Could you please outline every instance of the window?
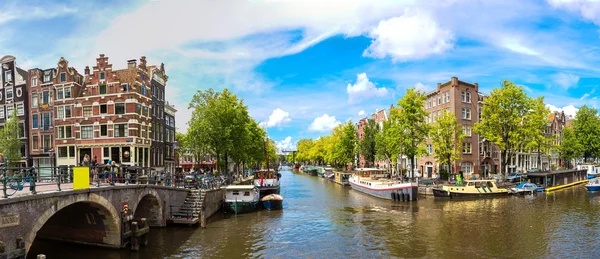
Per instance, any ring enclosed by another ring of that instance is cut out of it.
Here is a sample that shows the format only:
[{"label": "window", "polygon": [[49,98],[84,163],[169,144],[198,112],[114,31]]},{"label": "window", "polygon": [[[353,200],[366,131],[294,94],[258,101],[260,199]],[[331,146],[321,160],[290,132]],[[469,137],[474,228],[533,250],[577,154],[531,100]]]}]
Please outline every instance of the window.
[{"label": "window", "polygon": [[49,82],[51,79],[51,75],[50,73],[52,72],[48,71],[46,73],[45,71],[44,78],[44,82]]},{"label": "window", "polygon": [[107,112],[107,106],[106,104],[102,104],[101,106],[100,104],[100,114],[106,114]]},{"label": "window", "polygon": [[32,139],[32,149],[36,150],[39,149],[39,140],[38,136],[33,136]]},{"label": "window", "polygon": [[141,108],[141,104],[137,104],[136,112],[137,114],[141,114],[142,110]]},{"label": "window", "polygon": [[462,108],[462,119],[467,120],[471,120],[471,109],[469,108]]},{"label": "window", "polygon": [[464,142],[463,145],[463,153],[467,154],[471,154],[471,143],[467,142]]},{"label": "window", "polygon": [[100,128],[100,136],[105,136],[109,135],[107,133],[107,125],[101,125]]},{"label": "window", "polygon": [[9,118],[12,116],[12,113],[14,109],[14,107],[11,103],[11,105],[7,105],[6,108],[6,117]]},{"label": "window", "polygon": [[171,117],[169,119],[169,125],[172,127],[174,127],[174,119],[175,118]]},{"label": "window", "polygon": [[142,85],[141,90],[141,94],[145,96],[146,94],[146,89],[145,85]]},{"label": "window", "polygon": [[58,127],[58,138],[72,138],[72,126],[60,126],[62,127]]},{"label": "window", "polygon": [[472,135],[472,133],[471,126],[463,126],[463,134],[466,136],[471,137]]},{"label": "window", "polygon": [[65,117],[67,118],[71,118],[72,116],[72,110],[71,106],[64,106],[65,112]]},{"label": "window", "polygon": [[470,162],[463,162],[461,165],[461,170],[462,170],[464,174],[471,174],[473,171],[473,164]]},{"label": "window", "polygon": [[100,72],[100,80],[105,80],[105,72]]},{"label": "window", "polygon": [[12,71],[6,71],[5,74],[5,82],[12,82]]},{"label": "window", "polygon": [[25,136],[25,126],[24,121],[23,123],[19,123],[19,130],[18,134],[20,138],[24,138]]},{"label": "window", "polygon": [[5,106],[0,106],[0,119],[3,119],[5,117],[4,110],[5,112],[4,107]]},{"label": "window", "polygon": [[130,89],[129,84],[125,83],[126,84],[123,84],[122,88],[123,92],[129,92]]},{"label": "window", "polygon": [[60,75],[60,82],[66,82],[66,74],[65,72],[61,72]]},{"label": "window", "polygon": [[439,94],[437,98],[438,98],[438,100],[437,104],[440,105],[441,103],[441,97]]},{"label": "window", "polygon": [[50,126],[51,126],[51,122],[52,118],[51,113],[43,113],[42,116],[41,126],[45,131],[49,130]]},{"label": "window", "polygon": [[81,129],[81,139],[92,139],[93,137],[93,126],[82,126]]},{"label": "window", "polygon": [[71,88],[69,87],[64,87],[66,88],[61,88],[57,89],[57,94],[56,98],[57,100],[71,98]]},{"label": "window", "polygon": [[48,149],[53,147],[52,144],[52,136],[50,135],[43,135],[42,149],[43,148],[48,148]]},{"label": "window", "polygon": [[57,119],[70,118],[72,117],[72,111],[71,106],[59,106],[61,107],[57,107]]},{"label": "window", "polygon": [[433,148],[432,144],[427,144],[427,150],[428,154],[433,154]]},{"label": "window", "polygon": [[50,102],[50,92],[48,91],[44,91],[42,95],[42,104],[49,104]]},{"label": "window", "polygon": [[75,157],[75,147],[73,146],[69,146],[69,157]]},{"label": "window", "polygon": [[436,102],[435,97],[433,97],[432,104],[433,104],[432,107],[435,107],[436,106]]},{"label": "window", "polygon": [[469,92],[466,92],[466,101],[467,103],[471,103],[471,97]]},{"label": "window", "polygon": [[449,103],[450,101],[450,93],[448,92],[446,92],[445,96],[446,94],[446,102]]},{"label": "window", "polygon": [[6,91],[6,99],[13,99],[14,95],[13,94],[13,88],[7,88]]},{"label": "window", "polygon": [[115,114],[125,114],[125,104],[123,103],[119,103],[115,104]]},{"label": "window", "polygon": [[58,157],[64,158],[68,157],[68,155],[67,151],[68,151],[67,147],[58,147]]},{"label": "window", "polygon": [[24,114],[24,104],[22,103],[18,103],[17,105],[16,103],[17,111],[17,115],[19,116],[23,116]]},{"label": "window", "polygon": [[34,76],[33,78],[32,76],[31,83],[33,87],[37,86],[37,77]]},{"label": "window", "polygon": [[32,127],[33,129],[37,129],[39,124],[38,120],[38,116],[39,115],[35,114],[33,115],[32,116]]},{"label": "window", "polygon": [[125,124],[115,124],[114,127],[114,137],[127,137],[127,125]]},{"label": "window", "polygon": [[83,116],[85,117],[89,117],[93,116],[93,111],[92,106],[85,106],[87,107],[83,107]]},{"label": "window", "polygon": [[109,148],[105,147],[103,149],[103,157],[109,157],[110,153],[109,152]]},{"label": "window", "polygon": [[107,92],[107,90],[106,85],[101,85],[100,84],[99,89],[100,94],[106,94]]},{"label": "window", "polygon": [[471,103],[471,97],[469,92],[461,92],[461,94],[462,102],[469,103]]},{"label": "window", "polygon": [[32,93],[31,102],[32,100],[32,108],[37,108],[38,106],[38,94],[36,93]]}]

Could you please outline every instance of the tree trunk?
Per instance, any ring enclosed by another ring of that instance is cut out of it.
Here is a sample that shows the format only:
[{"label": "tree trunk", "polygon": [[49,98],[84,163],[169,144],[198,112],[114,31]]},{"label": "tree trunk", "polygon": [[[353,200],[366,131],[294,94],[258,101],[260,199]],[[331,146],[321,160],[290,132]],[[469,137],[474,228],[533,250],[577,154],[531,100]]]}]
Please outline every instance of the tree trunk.
[{"label": "tree trunk", "polygon": [[501,172],[503,176],[506,176],[506,166],[508,162],[507,150],[503,150],[501,153],[502,155],[501,164],[501,168],[500,172]]},{"label": "tree trunk", "polygon": [[414,160],[415,156],[413,155],[411,155],[411,166],[410,164],[411,170],[411,181],[415,178],[414,165]]},{"label": "tree trunk", "polygon": [[541,146],[542,145],[538,144],[538,160],[539,166],[538,164],[538,169],[543,169],[542,165],[541,156]]}]

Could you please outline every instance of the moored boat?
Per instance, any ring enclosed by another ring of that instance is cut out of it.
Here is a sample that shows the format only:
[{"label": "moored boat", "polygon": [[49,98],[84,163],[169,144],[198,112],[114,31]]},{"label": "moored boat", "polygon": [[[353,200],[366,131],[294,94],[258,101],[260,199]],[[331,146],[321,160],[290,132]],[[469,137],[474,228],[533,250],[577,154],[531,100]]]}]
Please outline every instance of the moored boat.
[{"label": "moored boat", "polygon": [[282,209],[282,206],[283,198],[281,195],[277,194],[271,194],[266,196],[261,199],[262,204],[265,209],[272,210]]},{"label": "moored boat", "polygon": [[305,167],[304,170],[304,172],[312,176],[317,176],[317,168],[315,167]]},{"label": "moored boat", "polygon": [[532,183],[524,182],[520,184],[513,187],[509,189],[512,194],[531,194],[537,191],[538,186]]},{"label": "moored boat", "polygon": [[576,166],[577,170],[585,170],[587,175],[587,179],[591,179],[596,178],[599,174],[600,167],[596,167],[595,165],[587,164],[581,164]]},{"label": "moored boat", "polygon": [[389,178],[389,176],[383,169],[367,168],[358,168],[355,172],[349,179],[349,183],[353,189],[379,198],[396,200],[400,200],[400,196],[402,200],[417,200],[418,188],[418,183],[412,182],[403,182]]},{"label": "moored boat", "polygon": [[225,198],[226,209],[237,214],[238,213],[245,213],[254,211],[257,207],[259,200],[259,190],[253,185],[232,185],[226,187],[225,190],[226,191]]},{"label": "moored boat", "polygon": [[588,181],[587,176],[589,172],[587,168],[583,169],[579,170],[577,169],[571,170],[566,170],[550,171],[530,173],[527,174],[527,179],[532,183],[534,183],[539,186],[543,187],[545,192],[549,192],[560,189],[570,187],[576,185],[585,183]]},{"label": "moored boat", "polygon": [[595,179],[591,179],[585,186],[587,190],[591,192],[600,191],[600,178],[593,178]]},{"label": "moored boat", "polygon": [[350,185],[350,184],[349,180],[353,173],[352,172],[342,171],[335,171],[333,177],[334,182],[343,186],[345,186]]},{"label": "moored boat", "polygon": [[324,173],[325,171],[323,167],[317,167],[317,176],[320,177],[324,177]]},{"label": "moored boat", "polygon": [[254,172],[254,177],[253,184],[259,189],[261,198],[266,196],[270,194],[279,194],[280,190],[280,174],[275,172],[274,170],[262,170],[260,171]]},{"label": "moored boat", "polygon": [[480,198],[490,197],[505,196],[509,194],[508,189],[504,188],[499,188],[496,184],[496,180],[466,180],[464,185],[458,186],[451,185],[433,189],[434,197],[439,198],[467,198],[482,197]]}]

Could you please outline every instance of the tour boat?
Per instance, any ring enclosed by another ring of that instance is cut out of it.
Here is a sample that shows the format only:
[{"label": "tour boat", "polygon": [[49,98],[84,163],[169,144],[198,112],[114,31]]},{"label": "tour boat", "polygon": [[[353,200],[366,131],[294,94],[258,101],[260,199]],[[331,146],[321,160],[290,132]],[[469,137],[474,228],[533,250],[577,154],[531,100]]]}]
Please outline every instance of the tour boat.
[{"label": "tour boat", "polygon": [[381,169],[369,168],[358,168],[355,172],[349,179],[349,183],[353,189],[379,198],[397,200],[397,197],[402,197],[402,200],[417,200],[418,188],[418,183],[412,182],[403,182],[396,180],[390,179],[385,171]]},{"label": "tour boat", "polygon": [[509,189],[511,193],[516,194],[522,194],[531,193],[531,194],[537,191],[538,186],[532,183],[523,182],[523,183]]},{"label": "tour boat", "polygon": [[439,198],[459,198],[482,197],[489,197],[504,196],[509,194],[508,189],[504,188],[498,188],[495,180],[465,180],[465,184],[461,186],[457,186],[451,185],[433,189],[434,197]]},{"label": "tour boat", "polygon": [[257,187],[253,185],[232,185],[226,187],[225,201],[226,207],[229,211],[236,213],[245,213],[254,211],[257,207],[259,200],[259,191]]},{"label": "tour boat", "polygon": [[261,201],[264,208],[270,210],[274,210],[281,209],[282,207],[283,198],[281,195],[275,194],[271,194],[262,198]]},{"label": "tour boat", "polygon": [[274,170],[264,170],[260,171],[255,171],[254,176],[253,184],[259,189],[261,198],[266,196],[270,194],[279,194],[280,190],[280,174],[275,172]]},{"label": "tour boat", "polygon": [[600,191],[600,178],[593,178],[595,179],[591,179],[585,186],[587,189],[587,190],[591,192]]},{"label": "tour boat", "polygon": [[351,172],[339,171],[335,171],[334,174],[334,182],[335,182],[343,186],[350,185],[350,184],[349,180],[353,173]]}]

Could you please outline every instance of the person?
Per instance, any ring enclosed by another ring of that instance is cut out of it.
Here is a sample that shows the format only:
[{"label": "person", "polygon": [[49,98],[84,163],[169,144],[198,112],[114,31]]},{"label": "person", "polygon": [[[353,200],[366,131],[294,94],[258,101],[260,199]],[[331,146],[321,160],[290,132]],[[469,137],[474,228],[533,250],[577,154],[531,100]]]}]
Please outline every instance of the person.
[{"label": "person", "polygon": [[108,183],[109,182],[108,173],[110,170],[110,168],[108,168],[112,165],[112,160],[110,159],[108,159],[107,164],[105,165],[110,166],[106,168],[105,167],[104,173],[104,177],[105,183]]}]

